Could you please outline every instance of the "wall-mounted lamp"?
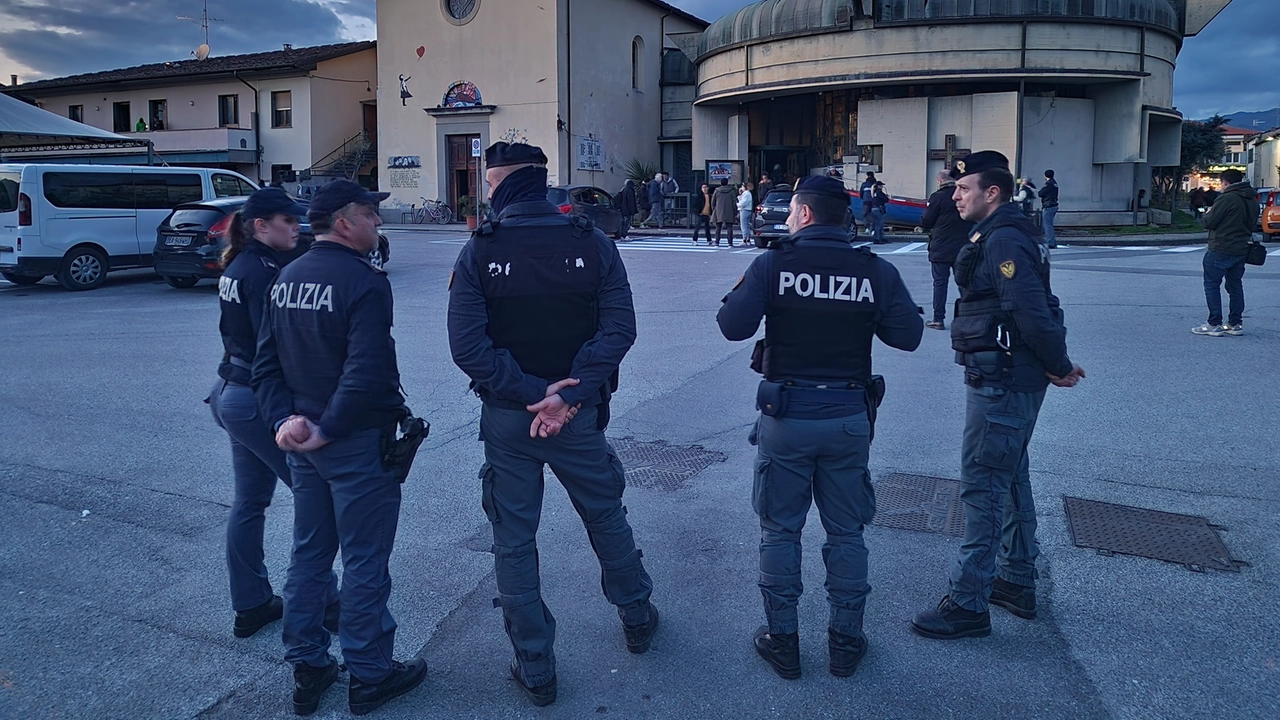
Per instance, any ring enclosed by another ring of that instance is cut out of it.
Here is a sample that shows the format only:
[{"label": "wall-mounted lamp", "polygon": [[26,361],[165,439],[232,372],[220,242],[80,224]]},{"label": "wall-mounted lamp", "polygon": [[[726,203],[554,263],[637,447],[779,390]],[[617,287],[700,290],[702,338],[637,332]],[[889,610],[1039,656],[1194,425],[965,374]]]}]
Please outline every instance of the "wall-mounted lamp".
[{"label": "wall-mounted lamp", "polygon": [[194,106],[195,105],[194,100],[191,100],[190,102],[190,106]]}]

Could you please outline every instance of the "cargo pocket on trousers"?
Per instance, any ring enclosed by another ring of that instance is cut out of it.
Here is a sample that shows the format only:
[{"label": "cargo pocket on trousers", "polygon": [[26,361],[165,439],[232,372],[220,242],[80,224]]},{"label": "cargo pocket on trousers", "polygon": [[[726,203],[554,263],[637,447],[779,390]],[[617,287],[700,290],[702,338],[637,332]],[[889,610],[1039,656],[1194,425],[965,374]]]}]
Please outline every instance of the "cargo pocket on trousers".
[{"label": "cargo pocket on trousers", "polygon": [[610,473],[615,483],[617,497],[621,498],[625,492],[626,480],[625,467],[616,453],[611,447],[608,453],[608,460],[610,468]]},{"label": "cargo pocket on trousers", "polygon": [[770,458],[757,455],[754,466],[752,498],[753,509],[762,519],[768,517],[769,505],[768,500],[769,490],[769,479],[771,464]]},{"label": "cargo pocket on trousers", "polygon": [[478,476],[481,481],[482,491],[482,507],[488,519],[491,523],[495,523],[499,522],[499,518],[496,507],[493,500],[493,488],[495,472],[489,463],[484,463],[481,468]]},{"label": "cargo pocket on trousers", "polygon": [[1024,435],[1023,431],[1028,421],[1024,418],[1009,415],[987,414],[986,423],[979,460],[980,465],[1005,470],[1015,470],[1019,463],[1023,447]]}]

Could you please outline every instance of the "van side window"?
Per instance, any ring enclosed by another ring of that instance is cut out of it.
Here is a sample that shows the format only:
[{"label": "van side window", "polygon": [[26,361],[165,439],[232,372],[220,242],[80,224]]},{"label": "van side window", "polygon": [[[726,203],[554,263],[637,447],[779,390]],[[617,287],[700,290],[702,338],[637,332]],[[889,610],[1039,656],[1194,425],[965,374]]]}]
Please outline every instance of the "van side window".
[{"label": "van side window", "polygon": [[56,208],[134,209],[134,200],[130,174],[109,172],[93,173],[67,172],[45,172],[44,177],[44,196]]},{"label": "van side window", "polygon": [[203,189],[200,175],[195,173],[133,173],[133,179],[137,209],[171,209],[182,203],[199,201],[203,199]]},{"label": "van side window", "polygon": [[215,197],[219,198],[224,197],[251,195],[255,190],[248,184],[233,176],[222,174],[213,174],[212,181]]},{"label": "van side window", "polygon": [[7,212],[12,212],[18,210],[18,198],[20,183],[20,173],[2,173],[0,176],[0,213]]}]

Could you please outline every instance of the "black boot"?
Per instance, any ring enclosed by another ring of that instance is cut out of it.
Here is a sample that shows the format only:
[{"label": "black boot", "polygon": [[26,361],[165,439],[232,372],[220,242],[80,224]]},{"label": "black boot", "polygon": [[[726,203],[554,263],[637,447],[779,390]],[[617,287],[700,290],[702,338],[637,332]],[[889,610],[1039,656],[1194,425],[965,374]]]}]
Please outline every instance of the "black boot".
[{"label": "black boot", "polygon": [[[655,606],[650,602],[648,610],[648,619],[641,625],[627,625],[624,618],[624,633],[628,651],[634,654],[642,654],[648,651],[659,624],[659,614]],[[619,610],[620,617],[623,611]]]},{"label": "black boot", "polygon": [[839,677],[848,677],[854,674],[858,665],[867,652],[868,643],[865,637],[855,637],[843,634],[829,628],[829,648],[830,660],[829,669],[832,675]]},{"label": "black boot", "polygon": [[1035,588],[1018,585],[997,577],[994,581],[992,590],[989,600],[990,604],[1000,606],[1016,616],[1025,619],[1034,619],[1036,615],[1036,605]]},{"label": "black boot", "polygon": [[423,658],[415,658],[405,664],[393,661],[391,673],[380,683],[373,684],[365,683],[352,675],[350,680],[349,695],[349,705],[353,715],[364,715],[393,699],[409,692],[421,684],[427,673],[427,664]]},{"label": "black boot", "polygon": [[973,612],[954,604],[949,595],[943,598],[937,608],[918,613],[911,622],[912,630],[923,637],[934,639],[955,639],[967,637],[984,637],[990,635],[991,629],[989,612]]},{"label": "black boot", "polygon": [[267,602],[260,606],[243,611],[236,612],[233,627],[233,634],[238,638],[247,638],[253,635],[266,626],[282,618],[283,614],[283,605],[282,598],[274,594]]},{"label": "black boot", "polygon": [[535,706],[542,707],[555,702],[557,695],[557,681],[554,675],[548,682],[541,685],[531,687],[525,684],[520,675],[517,661],[513,658],[510,670],[511,676],[528,696]]},{"label": "black boot", "polygon": [[784,679],[798,679],[801,675],[799,652],[798,633],[784,634],[769,634],[767,626],[761,626],[756,632],[754,638],[754,646],[757,652],[773,669],[777,675]]},{"label": "black boot", "polygon": [[330,658],[329,664],[323,667],[315,667],[305,663],[297,663],[294,668],[293,708],[296,715],[309,715],[315,712],[318,708],[324,693],[336,680],[338,673],[338,663]]}]

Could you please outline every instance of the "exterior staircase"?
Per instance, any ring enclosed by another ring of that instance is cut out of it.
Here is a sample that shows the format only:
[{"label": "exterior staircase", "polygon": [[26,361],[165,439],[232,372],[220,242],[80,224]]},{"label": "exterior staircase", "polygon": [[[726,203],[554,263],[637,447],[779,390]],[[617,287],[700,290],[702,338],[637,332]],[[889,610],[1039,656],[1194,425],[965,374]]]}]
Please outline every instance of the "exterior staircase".
[{"label": "exterior staircase", "polygon": [[341,146],[319,160],[307,172],[305,176],[342,178],[354,181],[362,168],[377,159],[376,137],[367,131],[362,131],[345,141]]}]

